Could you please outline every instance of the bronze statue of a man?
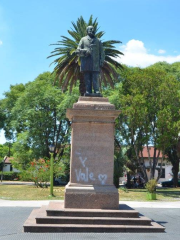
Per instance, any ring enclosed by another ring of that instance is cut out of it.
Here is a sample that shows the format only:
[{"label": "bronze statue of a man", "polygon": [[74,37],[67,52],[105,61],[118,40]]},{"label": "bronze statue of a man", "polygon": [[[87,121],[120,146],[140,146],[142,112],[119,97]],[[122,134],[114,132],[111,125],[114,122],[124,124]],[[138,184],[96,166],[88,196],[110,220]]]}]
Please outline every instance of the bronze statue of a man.
[{"label": "bronze statue of a man", "polygon": [[[103,48],[101,41],[97,38],[95,37],[94,28],[93,26],[88,26],[87,29],[87,36],[83,37],[80,41],[80,42],[76,51],[77,55],[80,57],[81,63],[80,70],[83,74],[86,87],[86,92],[85,96],[96,95],[100,95],[99,86],[99,78],[100,68],[103,64],[105,57],[104,51]],[[92,87],[93,87],[94,93],[93,95],[92,91]]]}]

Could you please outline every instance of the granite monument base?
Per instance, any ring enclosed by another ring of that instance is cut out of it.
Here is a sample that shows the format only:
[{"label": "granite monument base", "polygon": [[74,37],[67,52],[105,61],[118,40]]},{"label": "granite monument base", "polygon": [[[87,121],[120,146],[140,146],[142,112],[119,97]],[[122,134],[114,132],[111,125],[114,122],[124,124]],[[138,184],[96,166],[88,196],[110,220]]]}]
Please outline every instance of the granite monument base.
[{"label": "granite monument base", "polygon": [[71,208],[92,209],[119,209],[119,197],[118,190],[112,185],[113,186],[108,186],[90,185],[92,186],[85,185],[73,184],[69,184],[66,186],[65,193],[65,202],[64,207],[67,208]]},{"label": "granite monument base", "polygon": [[115,109],[114,105],[109,103],[108,98],[92,97],[79,97],[78,102],[74,104],[72,109],[67,109],[67,116],[72,122],[71,147],[70,176],[70,181],[65,190],[65,208],[99,209],[119,209],[119,198],[118,191],[113,184],[114,160],[114,124],[116,117],[121,113]]}]

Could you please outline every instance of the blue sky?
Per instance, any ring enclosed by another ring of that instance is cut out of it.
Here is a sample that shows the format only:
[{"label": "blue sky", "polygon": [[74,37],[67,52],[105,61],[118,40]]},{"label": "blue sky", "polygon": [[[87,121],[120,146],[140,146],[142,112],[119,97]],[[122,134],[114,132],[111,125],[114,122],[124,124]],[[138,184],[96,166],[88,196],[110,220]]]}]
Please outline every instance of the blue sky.
[{"label": "blue sky", "polygon": [[[68,36],[67,30],[72,26],[71,22],[76,21],[78,17],[83,16],[85,20],[88,20],[91,14],[98,19],[100,30],[106,31],[103,40],[120,40],[123,44],[115,46],[126,55],[117,61],[133,66],[145,67],[159,61],[166,61],[170,63],[180,61],[180,33],[179,29],[180,23],[180,0],[93,0],[89,1],[81,0],[23,0],[0,0],[0,99],[3,99],[3,93],[9,90],[10,85],[32,81],[41,73],[54,70],[49,65],[53,59],[46,59],[54,47],[48,45],[56,42],[61,39],[61,35]],[[4,142],[3,135],[1,132],[0,143]]]}]

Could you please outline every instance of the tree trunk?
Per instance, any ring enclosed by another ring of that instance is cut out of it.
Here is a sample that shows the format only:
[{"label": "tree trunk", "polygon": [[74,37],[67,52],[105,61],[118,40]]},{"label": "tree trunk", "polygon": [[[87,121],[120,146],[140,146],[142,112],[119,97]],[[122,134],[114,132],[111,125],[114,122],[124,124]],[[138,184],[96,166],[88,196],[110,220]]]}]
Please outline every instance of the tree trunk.
[{"label": "tree trunk", "polygon": [[172,169],[173,175],[173,180],[174,182],[173,183],[174,187],[178,187],[178,179],[179,165],[179,159],[177,158],[173,165]]},{"label": "tree trunk", "polygon": [[119,176],[115,174],[114,175],[114,184],[116,188],[119,188]]},{"label": "tree trunk", "polygon": [[130,179],[131,181],[130,175],[131,174],[127,173],[127,188],[131,188],[131,184]]},{"label": "tree trunk", "polygon": [[167,149],[167,152],[166,152],[168,156],[169,160],[171,163],[173,167],[172,168],[174,183],[173,182],[174,187],[177,187],[178,185],[178,179],[179,165],[180,149],[180,139],[178,139],[178,141],[176,145],[173,145]]}]

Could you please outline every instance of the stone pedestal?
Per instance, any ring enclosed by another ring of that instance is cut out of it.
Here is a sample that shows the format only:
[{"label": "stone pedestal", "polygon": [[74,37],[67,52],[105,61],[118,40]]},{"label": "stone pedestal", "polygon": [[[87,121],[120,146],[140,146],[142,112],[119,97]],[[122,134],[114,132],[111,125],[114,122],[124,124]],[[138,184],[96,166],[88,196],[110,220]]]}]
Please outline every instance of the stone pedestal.
[{"label": "stone pedestal", "polygon": [[119,199],[118,190],[114,187],[113,182],[114,152],[114,123],[115,119],[120,113],[120,111],[116,111],[114,105],[110,104],[107,98],[89,97],[79,97],[78,102],[73,105],[73,109],[67,109],[67,116],[72,122],[71,154],[70,173],[70,181],[66,187],[65,192],[65,208],[77,208],[108,209],[119,209]]}]

